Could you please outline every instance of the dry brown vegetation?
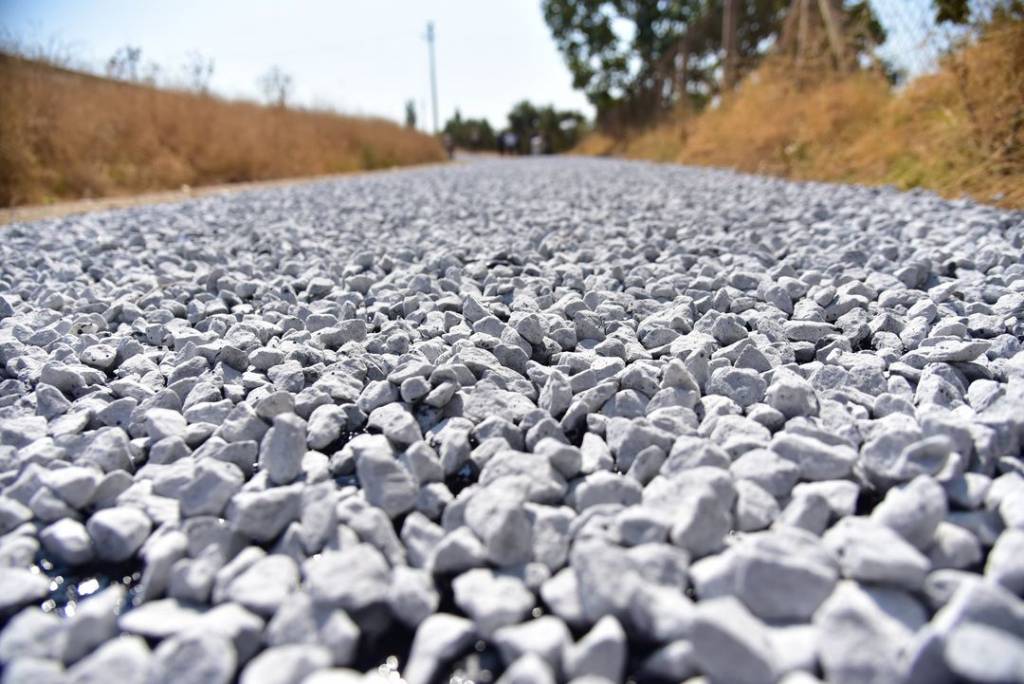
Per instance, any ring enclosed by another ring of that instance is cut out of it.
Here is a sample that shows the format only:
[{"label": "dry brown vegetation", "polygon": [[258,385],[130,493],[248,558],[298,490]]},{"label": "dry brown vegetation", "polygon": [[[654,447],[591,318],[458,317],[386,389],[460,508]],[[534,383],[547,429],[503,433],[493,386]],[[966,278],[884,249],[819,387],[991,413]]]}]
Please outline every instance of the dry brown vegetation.
[{"label": "dry brown vegetation", "polygon": [[902,89],[894,90],[880,74],[869,72],[815,79],[812,85],[798,83],[784,63],[768,61],[719,106],[694,117],[681,114],[651,129],[616,139],[597,133],[582,142],[576,151],[587,154],[603,154],[726,167],[793,178],[894,185],[904,189],[924,186],[950,198],[964,195],[1010,207],[1024,207],[1024,23],[1008,22],[987,27],[976,40],[944,58],[937,73],[918,78]]},{"label": "dry brown vegetation", "polygon": [[446,155],[434,138],[385,120],[263,106],[181,91],[165,90],[92,76],[0,53],[0,193],[0,205],[9,206],[74,198],[107,196],[189,186],[317,175],[437,161]]}]

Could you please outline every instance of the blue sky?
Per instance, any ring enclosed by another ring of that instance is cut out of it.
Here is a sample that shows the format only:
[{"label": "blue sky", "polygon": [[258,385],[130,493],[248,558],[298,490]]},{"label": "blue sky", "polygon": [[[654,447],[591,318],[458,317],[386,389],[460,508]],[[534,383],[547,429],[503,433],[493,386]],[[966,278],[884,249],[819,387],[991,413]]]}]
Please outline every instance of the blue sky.
[{"label": "blue sky", "polygon": [[153,60],[177,76],[190,51],[197,51],[215,60],[213,90],[228,96],[258,97],[257,78],[274,64],[294,77],[296,100],[302,104],[328,103],[346,112],[381,115],[398,120],[404,117],[404,101],[414,98],[420,111],[420,122],[430,124],[428,63],[425,30],[428,19],[436,22],[439,108],[442,123],[459,107],[464,116],[485,116],[494,124],[501,124],[512,105],[522,99],[593,113],[583,95],[571,88],[571,78],[542,18],[539,0],[300,0],[285,2],[265,0],[89,0],[0,0],[0,24],[5,32],[31,44],[60,43],[85,62],[99,67],[120,45],[141,46],[144,60]]},{"label": "blue sky", "polygon": [[[416,101],[423,126],[431,123],[425,23],[436,22],[440,120],[444,122],[458,106],[464,116],[484,116],[500,127],[512,105],[521,99],[594,113],[582,94],[571,88],[571,78],[542,18],[539,0],[293,0],[289,2],[253,0],[0,0],[0,26],[5,33],[32,45],[55,44],[63,46],[83,62],[98,68],[118,48],[128,44],[142,47],[144,60],[158,62],[171,77],[177,76],[191,51],[214,59],[213,90],[228,96],[259,97],[257,78],[275,64],[295,78],[295,101],[304,105],[327,104],[350,113],[375,114],[401,121],[407,98]],[[891,33],[883,52],[913,74],[927,68],[943,38],[930,27],[930,0],[873,0],[873,6]]]}]

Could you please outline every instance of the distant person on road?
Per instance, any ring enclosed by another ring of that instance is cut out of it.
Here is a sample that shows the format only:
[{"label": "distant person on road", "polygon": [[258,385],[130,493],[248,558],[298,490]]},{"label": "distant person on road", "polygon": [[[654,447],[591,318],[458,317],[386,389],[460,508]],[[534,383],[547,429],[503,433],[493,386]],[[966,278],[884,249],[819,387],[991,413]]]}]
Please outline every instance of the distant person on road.
[{"label": "distant person on road", "polygon": [[508,129],[503,135],[503,145],[509,154],[513,155],[517,153],[518,137],[516,133]]},{"label": "distant person on road", "polygon": [[442,143],[449,160],[452,160],[454,157],[454,152],[455,148],[454,141],[452,137],[449,133],[445,133],[442,137]]},{"label": "distant person on road", "polygon": [[530,149],[531,155],[538,156],[543,154],[545,150],[544,138],[539,134],[534,134],[530,140]]}]

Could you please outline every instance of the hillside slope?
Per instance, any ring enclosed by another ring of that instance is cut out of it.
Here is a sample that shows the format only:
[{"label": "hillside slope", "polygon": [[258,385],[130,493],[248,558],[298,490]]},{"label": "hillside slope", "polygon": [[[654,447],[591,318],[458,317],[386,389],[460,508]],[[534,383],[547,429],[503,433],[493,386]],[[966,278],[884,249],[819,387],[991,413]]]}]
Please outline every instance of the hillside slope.
[{"label": "hillside slope", "polygon": [[881,75],[871,72],[821,78],[812,85],[798,85],[786,64],[769,61],[749,77],[720,106],[697,115],[679,115],[652,128],[615,137],[596,133],[577,148],[578,152],[726,167],[799,179],[827,180],[934,190],[947,197],[967,196],[1008,207],[1024,207],[1024,23],[1009,22],[988,27],[977,40],[946,56],[935,74],[922,76],[901,89],[893,89]]},{"label": "hillside slope", "polygon": [[199,185],[317,175],[438,161],[445,157],[436,139],[385,120],[265,106],[111,80],[0,54],[0,204],[8,206],[75,198],[108,196]]}]

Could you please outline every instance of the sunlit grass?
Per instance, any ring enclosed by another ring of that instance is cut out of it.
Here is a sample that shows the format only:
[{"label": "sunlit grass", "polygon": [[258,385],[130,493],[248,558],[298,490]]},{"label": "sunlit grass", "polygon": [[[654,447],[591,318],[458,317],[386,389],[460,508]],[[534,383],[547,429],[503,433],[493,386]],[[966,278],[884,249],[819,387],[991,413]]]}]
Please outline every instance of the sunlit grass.
[{"label": "sunlit grass", "polygon": [[0,53],[0,189],[0,205],[11,206],[75,198],[98,197],[209,184],[309,176],[443,160],[443,150],[434,138],[381,119],[345,116],[334,113],[277,108],[104,79]]},{"label": "sunlit grass", "polygon": [[719,106],[696,116],[679,115],[657,127],[614,140],[607,136],[583,142],[579,149],[586,153],[599,146],[601,153],[726,167],[793,178],[894,185],[904,189],[924,187],[948,197],[967,196],[1009,207],[1024,207],[1024,26],[1019,21],[988,26],[977,39],[944,58],[937,73],[918,78],[903,89],[893,89],[879,73],[864,72],[842,77],[825,74],[797,79],[785,63],[768,61]]}]

